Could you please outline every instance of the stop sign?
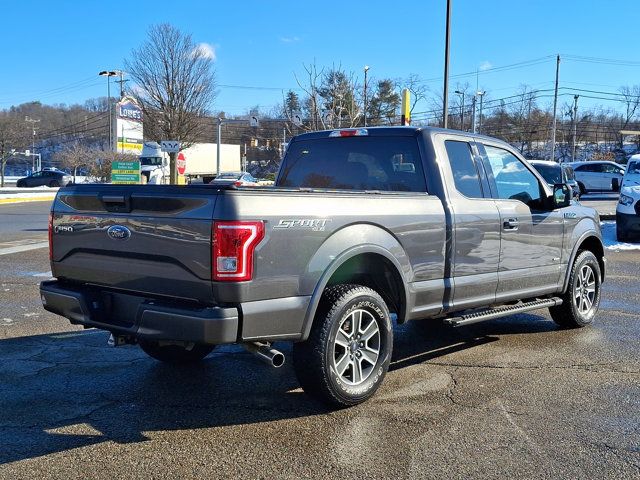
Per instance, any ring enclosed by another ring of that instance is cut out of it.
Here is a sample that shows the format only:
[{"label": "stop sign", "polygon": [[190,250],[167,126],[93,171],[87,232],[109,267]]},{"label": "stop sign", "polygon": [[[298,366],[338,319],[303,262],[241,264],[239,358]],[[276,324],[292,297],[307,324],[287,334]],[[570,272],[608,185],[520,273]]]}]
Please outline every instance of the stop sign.
[{"label": "stop sign", "polygon": [[186,159],[185,155],[181,152],[177,155],[176,166],[178,173],[179,174],[183,176],[186,170]]}]

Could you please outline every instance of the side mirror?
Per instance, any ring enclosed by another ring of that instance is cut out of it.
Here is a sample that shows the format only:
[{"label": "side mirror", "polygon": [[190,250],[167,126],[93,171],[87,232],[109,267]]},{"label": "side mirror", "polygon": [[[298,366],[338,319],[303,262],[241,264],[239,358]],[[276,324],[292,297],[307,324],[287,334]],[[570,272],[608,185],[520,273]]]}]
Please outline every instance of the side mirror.
[{"label": "side mirror", "polygon": [[566,184],[555,184],[553,188],[553,194],[551,198],[551,205],[552,209],[562,208],[569,206],[573,195],[572,188]]}]

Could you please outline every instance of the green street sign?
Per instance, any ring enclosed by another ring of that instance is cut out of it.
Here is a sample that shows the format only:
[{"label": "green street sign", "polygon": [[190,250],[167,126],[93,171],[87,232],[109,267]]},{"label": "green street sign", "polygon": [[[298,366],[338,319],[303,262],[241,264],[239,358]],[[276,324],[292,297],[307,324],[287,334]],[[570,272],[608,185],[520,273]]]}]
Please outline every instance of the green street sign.
[{"label": "green street sign", "polygon": [[112,163],[111,180],[112,184],[141,184],[140,161],[117,161]]}]

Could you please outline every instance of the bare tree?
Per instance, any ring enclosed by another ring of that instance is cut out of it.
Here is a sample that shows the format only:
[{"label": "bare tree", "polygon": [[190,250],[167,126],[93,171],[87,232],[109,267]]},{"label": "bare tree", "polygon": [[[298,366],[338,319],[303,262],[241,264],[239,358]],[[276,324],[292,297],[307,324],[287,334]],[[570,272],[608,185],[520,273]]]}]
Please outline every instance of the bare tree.
[{"label": "bare tree", "polygon": [[[621,87],[619,91],[622,97],[621,102],[624,109],[623,113],[619,117],[619,126],[618,130],[625,130],[636,115],[640,106],[640,85],[635,85],[631,87],[627,86]],[[624,136],[618,132],[617,139],[620,149],[623,146]]]},{"label": "bare tree", "polygon": [[412,114],[416,106],[420,101],[425,99],[430,89],[422,82],[417,74],[410,74],[407,78],[399,82],[402,86],[402,88],[408,89],[410,93],[410,113]]},{"label": "bare tree", "polygon": [[83,145],[78,142],[75,142],[54,154],[54,161],[58,162],[65,168],[72,170],[74,178],[74,184],[76,181],[77,171],[79,167],[87,167],[87,170],[90,170],[92,161],[92,153],[96,151]]},{"label": "bare tree", "polygon": [[[216,96],[216,85],[212,51],[195,43],[191,36],[168,24],[160,24],[150,28],[147,40],[137,49],[132,52],[132,59],[125,62],[125,67],[136,85],[132,90],[133,95],[140,104],[146,118],[145,126],[151,137],[160,140],[178,140],[185,148],[194,143],[207,126],[199,118],[207,114]],[[171,154],[170,168],[172,183],[176,182],[175,154]]]},{"label": "bare tree", "polygon": [[3,110],[0,114],[0,186],[4,187],[5,179],[5,170],[7,162],[11,154],[11,150],[17,148],[26,141],[25,130],[21,126],[20,122],[17,116]]}]

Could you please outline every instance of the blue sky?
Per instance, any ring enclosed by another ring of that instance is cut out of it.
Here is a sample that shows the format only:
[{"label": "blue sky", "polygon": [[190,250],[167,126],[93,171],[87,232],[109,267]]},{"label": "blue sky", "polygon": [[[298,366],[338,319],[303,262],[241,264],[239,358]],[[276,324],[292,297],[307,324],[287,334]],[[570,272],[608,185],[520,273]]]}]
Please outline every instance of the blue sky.
[{"label": "blue sky", "polygon": [[[415,72],[434,91],[440,90],[443,64],[445,0],[400,2],[378,1],[215,1],[149,1],[109,2],[58,0],[4,0],[3,9],[0,90],[0,109],[32,99],[48,103],[81,103],[88,98],[106,95],[106,80],[97,76],[99,70],[122,68],[123,60],[144,40],[149,25],[168,22],[193,35],[194,40],[214,47],[219,94],[213,109],[239,114],[258,104],[266,110],[282,99],[281,89],[297,88],[293,72],[303,73],[302,64],[314,61],[321,67],[335,63],[362,76],[362,66],[369,65],[371,78],[401,78]],[[451,51],[451,75],[480,70],[479,83],[493,99],[510,95],[523,83],[539,89],[553,88],[555,53],[638,62],[634,66],[563,59],[560,76],[564,102],[571,101],[569,87],[611,92],[623,85],[640,84],[640,54],[637,30],[640,11],[640,0],[600,1],[586,0],[453,0]],[[476,75],[451,79],[452,84],[468,82],[475,88]],[[537,59],[541,61],[503,70],[496,68]],[[584,98],[582,106],[597,102],[614,107],[616,103]],[[232,86],[263,87],[267,88],[237,88]]]}]

